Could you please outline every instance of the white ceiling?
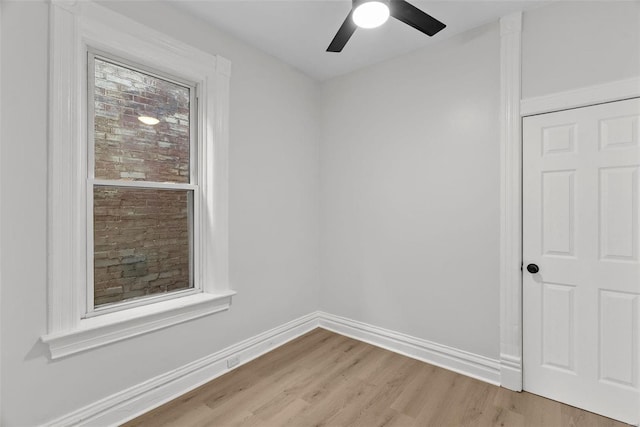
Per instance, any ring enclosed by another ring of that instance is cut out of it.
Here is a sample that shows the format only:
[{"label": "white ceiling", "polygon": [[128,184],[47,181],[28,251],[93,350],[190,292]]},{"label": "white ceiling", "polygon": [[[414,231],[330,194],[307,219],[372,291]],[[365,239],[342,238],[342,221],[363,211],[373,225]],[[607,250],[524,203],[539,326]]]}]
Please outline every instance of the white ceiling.
[{"label": "white ceiling", "polygon": [[175,6],[192,14],[299,69],[311,77],[322,80],[353,71],[366,66],[404,54],[492,21],[512,12],[542,5],[551,2],[538,0],[505,0],[501,1],[479,0],[450,0],[446,1],[408,0],[412,4],[445,23],[447,27],[432,38],[392,18],[380,28],[367,30],[358,28],[341,53],[327,53],[326,49],[351,8],[351,0],[177,0]]}]

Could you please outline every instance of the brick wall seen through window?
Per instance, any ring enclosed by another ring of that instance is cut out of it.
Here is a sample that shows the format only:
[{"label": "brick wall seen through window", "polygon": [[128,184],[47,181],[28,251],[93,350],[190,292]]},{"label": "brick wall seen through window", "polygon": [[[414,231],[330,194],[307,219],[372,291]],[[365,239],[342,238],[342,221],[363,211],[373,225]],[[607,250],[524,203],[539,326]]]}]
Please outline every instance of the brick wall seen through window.
[{"label": "brick wall seen through window", "polygon": [[[171,184],[190,184],[191,146],[190,123],[190,88],[95,56],[93,63],[95,71],[93,89],[94,173],[97,184],[93,187],[94,210],[93,216],[94,232],[94,307],[192,287],[192,231],[193,197],[192,190],[171,188]],[[139,117],[157,118],[158,124],[152,125],[143,123]],[[167,183],[166,188],[148,188],[147,183]],[[128,183],[135,182],[137,186],[123,186],[122,182]]]}]

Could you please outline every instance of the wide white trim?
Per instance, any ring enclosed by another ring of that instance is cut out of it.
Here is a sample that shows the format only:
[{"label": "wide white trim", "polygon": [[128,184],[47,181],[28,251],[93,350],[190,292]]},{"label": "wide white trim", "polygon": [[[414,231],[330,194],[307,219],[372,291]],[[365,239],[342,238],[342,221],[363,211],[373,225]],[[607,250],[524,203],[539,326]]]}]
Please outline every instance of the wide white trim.
[{"label": "wide white trim", "polygon": [[523,99],[520,104],[521,115],[526,116],[587,106],[601,103],[610,102],[633,98],[640,97],[640,77],[636,77],[628,79],[610,82],[594,86],[580,88],[548,95]]},{"label": "wide white trim", "polygon": [[[53,359],[151,331],[229,308],[231,295],[228,277],[228,194],[229,91],[231,66],[227,59],[206,53],[171,38],[92,2],[52,0],[50,11],[50,118],[48,212],[48,330],[42,341],[50,345]],[[92,269],[88,265],[92,250],[87,225],[91,216],[86,201],[90,199],[87,193],[86,58],[88,49],[97,49],[170,74],[194,83],[198,92],[198,182],[194,216],[197,222],[195,241],[194,274],[200,294],[188,296],[176,294],[173,303],[148,301],[154,309],[124,308],[119,315],[105,314],[85,319],[87,308],[85,295]]]},{"label": "wide white trim", "polygon": [[56,359],[118,341],[140,335],[229,309],[231,302],[231,297],[236,292],[230,291],[217,295],[201,293],[181,298],[172,299],[153,304],[144,305],[127,310],[123,310],[91,318],[82,319],[76,329],[42,336],[42,341],[49,346],[52,359]]},{"label": "wide white trim", "polygon": [[240,366],[318,327],[318,313],[312,313],[260,334],[205,357],[114,394],[71,413],[46,423],[47,426],[63,426],[96,425],[104,426],[119,425],[159,406],[228,372],[227,360],[238,356]]},{"label": "wide white trim", "polygon": [[323,328],[394,352],[474,378],[496,385],[500,385],[500,362],[496,360],[447,346],[350,319],[326,313],[319,311],[319,326]]},{"label": "wide white trim", "polygon": [[522,274],[521,270],[522,260],[522,238],[521,211],[522,207],[521,180],[522,171],[521,160],[521,122],[520,109],[521,87],[521,43],[522,13],[518,12],[500,19],[501,35],[501,105],[500,126],[501,130],[500,147],[501,181],[500,194],[500,374],[502,386],[517,391],[522,390]]},{"label": "wide white trim", "polygon": [[[3,0],[0,0],[0,64],[2,64],[2,24],[3,4]],[[0,385],[2,384],[2,355],[4,354],[2,341],[2,337],[0,334]],[[1,216],[2,208],[2,184],[0,179],[0,243],[2,240],[1,234],[2,222]],[[2,264],[0,260],[0,310],[2,306]],[[0,386],[0,420],[3,420],[2,393],[2,387]],[[1,118],[3,117],[1,103],[0,101],[0,142],[2,139],[2,131]],[[2,100],[2,75],[0,70],[0,100]],[[1,151],[0,148],[0,166],[2,162]],[[2,330],[2,324],[0,319],[0,330]],[[1,251],[1,247],[0,250],[0,259],[2,261]]]},{"label": "wide white trim", "polygon": [[[84,224],[80,222],[78,216],[84,208],[84,204],[79,199],[79,191],[74,182],[84,180],[84,173],[67,165],[79,163],[79,153],[75,152],[79,145],[77,139],[83,132],[75,127],[80,123],[78,116],[79,95],[74,89],[77,70],[75,46],[77,38],[77,27],[74,15],[61,7],[57,7],[52,4],[50,8],[50,80],[48,170],[48,256],[47,260],[48,286],[48,328],[50,333],[70,329],[75,326],[80,301],[76,293],[79,277],[82,281],[82,272],[78,271],[84,263],[84,258],[76,262],[75,256],[85,253],[83,243],[76,237],[84,234]],[[70,39],[72,46],[67,46]]]},{"label": "wide white trim", "polygon": [[200,359],[114,394],[49,422],[44,425],[51,426],[66,426],[97,425],[104,426],[119,425],[180,396],[228,372],[227,360],[238,357],[240,366],[318,327],[326,329],[406,356],[497,385],[500,379],[500,361],[364,323],[322,312],[313,312]]}]

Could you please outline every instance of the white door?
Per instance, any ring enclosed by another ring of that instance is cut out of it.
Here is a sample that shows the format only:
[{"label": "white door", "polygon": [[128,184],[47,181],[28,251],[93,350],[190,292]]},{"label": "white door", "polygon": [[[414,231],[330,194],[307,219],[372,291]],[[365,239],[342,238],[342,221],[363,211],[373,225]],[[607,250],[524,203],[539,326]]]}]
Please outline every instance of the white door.
[{"label": "white door", "polygon": [[[636,424],[640,421],[639,377],[640,373],[640,227],[638,211],[640,195],[640,100],[635,99],[528,117],[523,120],[523,317],[524,390],[626,422]],[[527,267],[534,271],[537,264],[539,272],[532,274]]]}]

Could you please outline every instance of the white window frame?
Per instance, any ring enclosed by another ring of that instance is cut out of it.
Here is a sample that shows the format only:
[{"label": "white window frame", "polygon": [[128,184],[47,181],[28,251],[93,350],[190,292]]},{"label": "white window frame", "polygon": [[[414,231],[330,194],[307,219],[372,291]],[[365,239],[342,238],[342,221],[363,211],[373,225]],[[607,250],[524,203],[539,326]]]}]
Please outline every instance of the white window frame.
[{"label": "white window frame", "polygon": [[[69,2],[53,0],[50,11],[50,112],[48,214],[48,330],[41,340],[49,346],[52,360],[228,309],[234,292],[229,288],[228,273],[228,138],[230,62],[225,58],[208,54],[173,39],[92,2]],[[176,293],[174,298],[155,300],[99,315],[87,316],[87,287],[94,284],[88,282],[88,258],[93,254],[93,246],[88,235],[89,195],[88,165],[89,145],[88,134],[87,53],[91,48],[195,83],[198,89],[197,126],[198,139],[197,174],[199,207],[194,205],[194,216],[198,216],[199,242],[194,242],[194,259],[200,260],[197,265],[198,292]]]},{"label": "white window frame", "polygon": [[[129,60],[89,47],[87,62],[88,83],[87,94],[88,151],[87,156],[87,255],[87,282],[85,298],[85,318],[165,300],[197,293],[202,291],[199,269],[201,251],[192,249],[200,247],[200,207],[199,186],[200,178],[198,161],[202,144],[199,137],[197,116],[200,87],[195,83],[182,79],[178,76],[168,75]],[[96,186],[115,186],[121,188],[158,189],[171,190],[185,190],[193,192],[192,206],[189,213],[190,233],[189,263],[190,267],[190,288],[175,291],[155,294],[95,307],[94,298],[95,287],[94,278],[94,253],[95,249],[93,237],[94,229],[93,213],[94,209],[93,192]],[[189,147],[189,183],[170,183],[141,180],[131,181],[95,178],[95,133],[93,129],[95,121],[94,95],[95,83],[94,75],[95,71],[95,58],[190,89],[189,126],[190,130]]]}]

